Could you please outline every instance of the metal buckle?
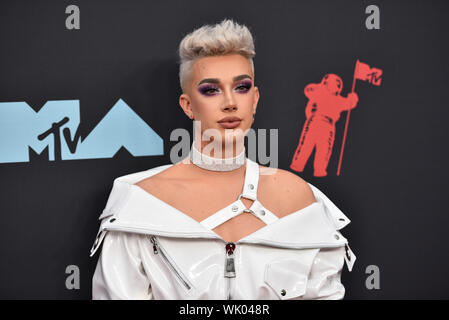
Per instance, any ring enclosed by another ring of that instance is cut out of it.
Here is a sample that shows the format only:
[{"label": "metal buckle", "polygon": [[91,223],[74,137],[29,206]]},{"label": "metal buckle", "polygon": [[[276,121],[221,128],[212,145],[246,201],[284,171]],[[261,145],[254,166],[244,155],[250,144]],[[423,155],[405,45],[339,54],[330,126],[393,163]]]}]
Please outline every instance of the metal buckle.
[{"label": "metal buckle", "polygon": [[247,208],[246,207],[243,211],[243,212],[247,212],[250,213],[255,214],[251,209]]},{"label": "metal buckle", "polygon": [[[254,211],[248,208],[246,208],[242,211],[244,212],[251,213],[255,215]],[[255,200],[248,198],[244,197],[243,194],[244,193],[240,194],[238,197],[238,201],[239,200],[243,197],[249,200],[252,200],[254,204]]]},{"label": "metal buckle", "polygon": [[238,199],[239,201],[242,197],[249,200],[256,201],[254,199],[248,198],[244,196],[243,197],[243,193],[238,196]]}]

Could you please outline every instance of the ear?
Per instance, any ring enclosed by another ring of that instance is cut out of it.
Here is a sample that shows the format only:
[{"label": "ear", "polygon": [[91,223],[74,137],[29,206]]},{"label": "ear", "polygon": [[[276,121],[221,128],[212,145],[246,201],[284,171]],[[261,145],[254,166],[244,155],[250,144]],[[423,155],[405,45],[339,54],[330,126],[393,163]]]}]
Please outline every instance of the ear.
[{"label": "ear", "polygon": [[191,101],[189,95],[185,93],[184,93],[180,95],[179,99],[179,103],[185,114],[190,118],[192,118],[193,114],[193,111],[191,105]]},{"label": "ear", "polygon": [[260,93],[259,92],[258,87],[254,87],[255,93],[253,103],[253,113],[255,113],[257,108],[258,102],[260,97]]}]

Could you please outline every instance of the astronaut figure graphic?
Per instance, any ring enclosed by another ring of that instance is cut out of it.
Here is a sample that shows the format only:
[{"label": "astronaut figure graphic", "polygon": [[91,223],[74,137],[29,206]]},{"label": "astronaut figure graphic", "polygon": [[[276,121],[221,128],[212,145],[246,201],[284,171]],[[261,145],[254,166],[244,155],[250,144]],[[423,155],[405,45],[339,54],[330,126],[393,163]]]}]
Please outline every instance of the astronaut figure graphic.
[{"label": "astronaut figure graphic", "polygon": [[314,176],[321,177],[327,175],[327,168],[332,151],[335,135],[335,123],[339,120],[341,112],[350,110],[356,107],[359,98],[355,92],[349,93],[347,97],[340,96],[343,86],[342,80],[338,75],[332,74],[327,74],[323,78],[320,84],[312,83],[307,85],[304,90],[305,95],[309,100],[305,109],[306,119],[299,141],[298,147],[295,152],[291,163],[290,168],[298,172],[302,172],[314,148],[316,147],[314,162]]}]

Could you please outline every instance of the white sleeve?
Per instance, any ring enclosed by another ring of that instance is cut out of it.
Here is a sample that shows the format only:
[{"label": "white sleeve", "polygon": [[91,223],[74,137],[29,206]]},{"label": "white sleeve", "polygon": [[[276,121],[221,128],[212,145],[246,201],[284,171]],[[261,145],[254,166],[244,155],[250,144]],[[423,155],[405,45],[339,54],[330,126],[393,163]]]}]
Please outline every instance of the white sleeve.
[{"label": "white sleeve", "polygon": [[337,248],[322,248],[317,254],[314,260],[308,279],[305,293],[302,299],[333,300],[343,299],[346,290],[341,282],[341,275],[344,262],[345,247],[339,247]]},{"label": "white sleeve", "polygon": [[150,282],[143,268],[142,262],[140,258],[138,242],[140,235],[132,233],[108,231],[104,237],[102,250],[92,279],[92,300],[148,300],[153,298]]},{"label": "white sleeve", "polygon": [[[356,259],[355,255],[350,248],[348,242],[344,246],[335,248],[322,248],[318,251],[310,271],[307,284],[306,292],[303,299],[323,299],[336,300],[343,299],[345,292],[345,288],[341,282],[341,276],[343,267],[346,262],[349,271],[351,272]],[[322,202],[329,220],[334,227],[336,232],[342,237],[340,230],[350,223],[350,219],[320,190],[309,183],[317,199]]]}]

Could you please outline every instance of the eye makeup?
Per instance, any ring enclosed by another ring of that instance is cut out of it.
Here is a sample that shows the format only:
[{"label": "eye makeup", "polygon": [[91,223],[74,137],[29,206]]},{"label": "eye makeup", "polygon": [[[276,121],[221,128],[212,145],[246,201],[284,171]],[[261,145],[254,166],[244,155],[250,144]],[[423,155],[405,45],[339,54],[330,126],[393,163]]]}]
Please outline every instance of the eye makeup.
[{"label": "eye makeup", "polygon": [[252,86],[252,82],[249,80],[245,80],[247,81],[243,81],[235,88],[240,89],[237,91],[244,93],[248,92],[251,88]]},{"label": "eye makeup", "polygon": [[[202,95],[207,96],[213,96],[220,92],[220,87],[215,84],[207,84],[207,83],[198,87],[198,90]],[[240,93],[246,93],[250,90],[252,86],[252,82],[249,80],[245,80],[247,81],[241,81],[235,88],[236,91]]]},{"label": "eye makeup", "polygon": [[212,96],[216,94],[219,90],[218,86],[210,84],[205,84],[198,87],[198,91],[203,95],[206,96]]}]

